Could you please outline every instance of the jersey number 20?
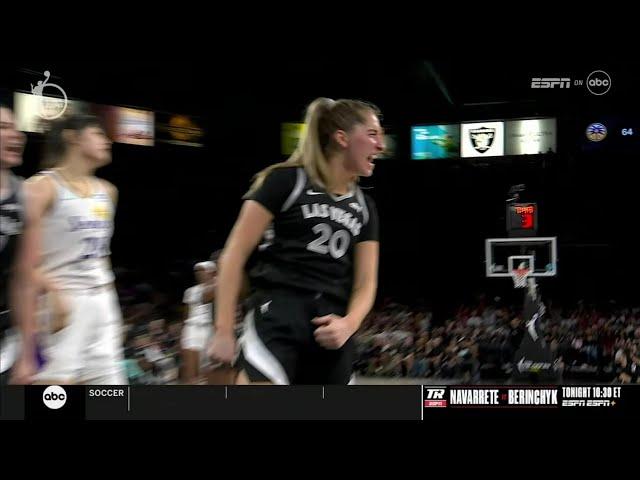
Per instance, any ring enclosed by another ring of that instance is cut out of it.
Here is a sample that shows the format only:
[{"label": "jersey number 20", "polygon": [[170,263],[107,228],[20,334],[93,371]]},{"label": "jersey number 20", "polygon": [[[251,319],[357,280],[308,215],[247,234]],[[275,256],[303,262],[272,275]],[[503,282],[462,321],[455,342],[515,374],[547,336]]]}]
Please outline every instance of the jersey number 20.
[{"label": "jersey number 20", "polygon": [[319,237],[308,244],[307,249],[314,252],[324,254],[330,253],[333,258],[338,259],[342,257],[346,252],[349,246],[350,240],[349,232],[345,230],[339,230],[333,233],[331,226],[323,223],[316,225],[312,228],[313,232],[320,235]]}]

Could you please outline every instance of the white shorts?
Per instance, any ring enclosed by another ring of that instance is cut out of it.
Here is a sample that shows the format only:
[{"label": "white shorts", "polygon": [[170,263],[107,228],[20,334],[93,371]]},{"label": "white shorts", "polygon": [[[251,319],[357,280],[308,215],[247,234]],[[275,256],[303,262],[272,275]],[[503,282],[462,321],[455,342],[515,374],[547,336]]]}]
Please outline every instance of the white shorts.
[{"label": "white shorts", "polygon": [[11,328],[9,328],[5,333],[3,337],[0,341],[0,373],[3,373],[9,370],[16,360],[20,349],[20,338],[18,332]]},{"label": "white shorts", "polygon": [[211,323],[191,323],[187,321],[182,329],[181,340],[181,349],[199,351],[201,354],[201,363],[205,362],[206,354],[208,347],[213,335],[213,328]]},{"label": "white shorts", "polygon": [[[36,376],[36,381],[114,385],[127,385],[123,352],[123,323],[116,292],[111,286],[92,290],[72,291],[68,290],[61,293],[71,312],[67,320],[66,326],[56,333],[44,335],[42,339],[43,355],[46,363],[43,368]],[[48,322],[48,311],[41,312],[40,323],[46,326]]]}]

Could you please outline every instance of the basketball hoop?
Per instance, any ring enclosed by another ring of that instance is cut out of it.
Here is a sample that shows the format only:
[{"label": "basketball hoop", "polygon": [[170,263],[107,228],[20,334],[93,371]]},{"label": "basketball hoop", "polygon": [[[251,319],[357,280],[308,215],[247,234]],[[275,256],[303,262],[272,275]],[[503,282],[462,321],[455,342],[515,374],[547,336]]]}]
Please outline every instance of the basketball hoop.
[{"label": "basketball hoop", "polygon": [[525,288],[527,285],[527,279],[531,273],[531,269],[527,268],[519,268],[511,270],[511,274],[514,284],[514,288]]}]

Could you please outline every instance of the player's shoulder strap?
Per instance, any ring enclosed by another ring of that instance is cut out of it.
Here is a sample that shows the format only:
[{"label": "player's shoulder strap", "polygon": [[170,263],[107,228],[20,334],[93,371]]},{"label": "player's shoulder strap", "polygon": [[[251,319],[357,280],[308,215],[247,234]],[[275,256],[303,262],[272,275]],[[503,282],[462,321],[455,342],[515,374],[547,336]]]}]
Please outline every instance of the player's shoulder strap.
[{"label": "player's shoulder strap", "polygon": [[360,187],[356,185],[356,189],[355,194],[358,201],[362,206],[363,210],[362,212],[363,216],[363,225],[367,224],[369,220],[369,212],[365,196]]},{"label": "player's shoulder strap", "polygon": [[50,183],[52,184],[53,188],[58,195],[61,189],[67,189],[62,178],[55,170],[51,169],[45,169],[36,173],[32,178],[37,180],[49,179]]},{"label": "player's shoulder strap", "polygon": [[296,180],[293,188],[290,194],[287,199],[284,203],[281,208],[281,212],[287,211],[293,204],[301,194],[307,182],[307,176],[305,171],[303,167],[297,167],[296,170]]},{"label": "player's shoulder strap", "polygon": [[22,221],[24,221],[25,214],[24,212],[25,204],[23,184],[24,180],[23,178],[16,175],[9,171],[9,180],[11,191],[14,194],[17,201],[21,208],[19,209],[18,214],[21,218]]},{"label": "player's shoulder strap", "polygon": [[190,304],[197,303],[198,301],[198,290],[197,285],[195,285],[188,288],[187,289],[184,294],[183,303]]},{"label": "player's shoulder strap", "polygon": [[19,201],[22,201],[23,197],[23,183],[24,179],[16,175],[10,171],[8,177],[11,190],[17,196]]},{"label": "player's shoulder strap", "polygon": [[115,203],[114,197],[112,195],[110,191],[116,187],[108,181],[99,177],[92,177],[92,182],[95,186],[94,195],[99,194],[103,194],[107,196],[111,203]]},{"label": "player's shoulder strap", "polygon": [[49,178],[55,182],[53,183],[62,184],[62,179],[58,173],[55,170],[51,169],[45,169],[36,173],[36,176],[45,178]]}]

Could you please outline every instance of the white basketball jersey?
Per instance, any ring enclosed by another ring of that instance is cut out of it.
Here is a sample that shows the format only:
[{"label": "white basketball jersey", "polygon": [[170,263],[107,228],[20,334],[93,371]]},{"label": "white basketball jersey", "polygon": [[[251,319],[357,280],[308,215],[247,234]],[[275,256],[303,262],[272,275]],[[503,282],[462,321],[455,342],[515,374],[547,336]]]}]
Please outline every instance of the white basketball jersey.
[{"label": "white basketball jersey", "polygon": [[212,303],[203,303],[204,285],[197,285],[186,289],[183,302],[189,306],[189,310],[187,323],[191,323],[204,324],[212,322]]},{"label": "white basketball jersey", "polygon": [[56,185],[56,198],[50,210],[42,219],[42,245],[43,261],[41,267],[44,273],[62,289],[89,289],[112,283],[114,279],[109,260],[110,246],[113,230],[114,205],[110,196],[98,182],[94,182],[94,193],[88,197],[80,197],[65,186],[58,175],[52,171],[41,172],[51,177]]}]

